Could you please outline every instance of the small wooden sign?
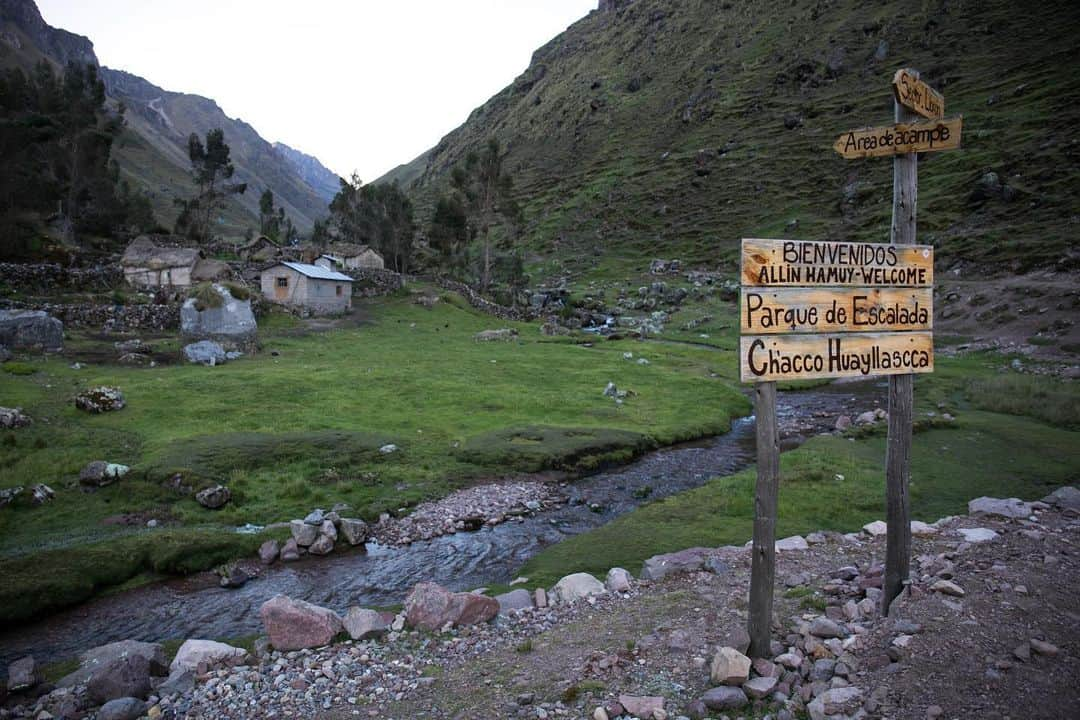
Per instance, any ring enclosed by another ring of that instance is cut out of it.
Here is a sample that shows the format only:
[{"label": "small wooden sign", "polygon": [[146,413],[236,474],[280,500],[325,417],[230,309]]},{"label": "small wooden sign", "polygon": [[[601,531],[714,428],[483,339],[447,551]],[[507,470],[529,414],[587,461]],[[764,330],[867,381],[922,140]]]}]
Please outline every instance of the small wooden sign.
[{"label": "small wooden sign", "polygon": [[862,288],[849,289],[785,288],[744,288],[741,293],[740,329],[743,335],[768,335],[793,333],[879,332],[892,331],[924,331],[933,329],[933,293],[931,288]]},{"label": "small wooden sign", "polygon": [[740,376],[742,381],[756,383],[783,380],[798,380],[933,372],[933,341],[931,332],[875,333],[750,336],[740,337]]},{"label": "small wooden sign", "polygon": [[936,122],[903,124],[886,127],[866,128],[842,133],[834,144],[834,150],[847,159],[890,156],[902,154],[933,152],[959,148],[962,128],[962,116]]},{"label": "small wooden sign", "polygon": [[932,120],[938,120],[943,118],[945,101],[943,95],[931,87],[919,78],[919,74],[913,70],[904,68],[897,71],[894,76],[893,83],[894,94],[897,102],[915,113]]},{"label": "small wooden sign", "polygon": [[933,250],[931,246],[815,241],[801,241],[777,239],[743,239],[741,256],[741,279],[744,286],[927,287],[933,286]]}]

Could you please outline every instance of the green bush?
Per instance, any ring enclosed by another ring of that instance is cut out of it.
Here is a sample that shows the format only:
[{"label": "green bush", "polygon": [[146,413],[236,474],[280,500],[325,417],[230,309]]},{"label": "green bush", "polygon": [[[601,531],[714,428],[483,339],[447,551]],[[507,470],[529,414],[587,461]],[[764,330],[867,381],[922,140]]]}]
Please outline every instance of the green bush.
[{"label": "green bush", "polygon": [[1076,383],[1064,382],[1051,377],[1011,373],[968,381],[966,390],[972,404],[977,408],[994,412],[1032,417],[1059,427],[1080,428],[1080,388]]},{"label": "green bush", "polygon": [[26,376],[34,374],[38,372],[38,368],[28,363],[16,361],[8,361],[1,366],[4,372],[13,375],[22,376]]}]

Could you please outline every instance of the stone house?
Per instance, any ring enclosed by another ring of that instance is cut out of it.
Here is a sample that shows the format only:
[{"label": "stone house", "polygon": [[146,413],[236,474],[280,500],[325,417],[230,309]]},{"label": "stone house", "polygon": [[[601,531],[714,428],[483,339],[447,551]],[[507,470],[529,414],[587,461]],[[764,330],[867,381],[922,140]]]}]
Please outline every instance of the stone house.
[{"label": "stone house", "polygon": [[247,244],[241,247],[236,251],[241,260],[251,263],[267,263],[282,257],[283,252],[281,247],[271,239],[264,235],[260,235]]},{"label": "stone house", "polygon": [[125,280],[132,285],[147,287],[186,288],[193,284],[196,267],[203,258],[202,252],[196,248],[165,246],[156,244],[150,236],[139,236],[129,244],[121,259]]},{"label": "stone house", "polygon": [[347,243],[331,243],[319,259],[327,258],[340,268],[345,269],[367,268],[384,269],[385,265],[383,257],[376,251],[367,245]]},{"label": "stone house", "polygon": [[264,298],[276,303],[308,309],[318,314],[328,314],[341,313],[351,309],[353,278],[331,269],[315,265],[286,261],[282,261],[263,270],[261,274],[261,287]]}]

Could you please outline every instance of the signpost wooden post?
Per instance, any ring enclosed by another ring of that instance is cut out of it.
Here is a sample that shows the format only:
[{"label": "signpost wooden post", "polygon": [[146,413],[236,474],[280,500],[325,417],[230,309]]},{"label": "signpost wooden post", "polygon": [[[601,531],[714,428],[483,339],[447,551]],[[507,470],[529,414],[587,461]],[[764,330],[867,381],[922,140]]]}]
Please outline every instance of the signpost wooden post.
[{"label": "signpost wooden post", "polygon": [[[844,158],[894,157],[894,197],[890,244],[743,239],[741,252],[740,379],[754,383],[758,446],[749,624],[750,656],[765,657],[769,652],[775,568],[775,533],[779,479],[779,448],[775,401],[777,380],[889,375],[889,432],[886,457],[887,534],[886,567],[882,597],[883,614],[909,580],[911,547],[909,487],[914,373],[933,373],[933,248],[915,245],[917,193],[917,153],[959,148],[962,118],[943,120],[944,97],[921,80],[917,71],[903,68],[894,75],[895,126],[844,132],[833,146]],[[933,121],[919,123],[916,113]]]}]

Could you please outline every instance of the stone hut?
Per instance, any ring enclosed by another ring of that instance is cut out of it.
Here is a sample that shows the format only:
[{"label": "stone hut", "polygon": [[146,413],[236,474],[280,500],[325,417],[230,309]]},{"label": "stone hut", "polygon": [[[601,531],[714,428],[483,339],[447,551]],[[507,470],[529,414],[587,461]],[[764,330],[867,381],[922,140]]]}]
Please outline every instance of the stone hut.
[{"label": "stone hut", "polygon": [[197,265],[203,258],[202,252],[196,248],[164,246],[155,243],[153,237],[143,235],[130,242],[121,259],[125,280],[132,285],[147,287],[185,288],[193,285],[193,274]]},{"label": "stone hut", "polygon": [[327,259],[343,269],[371,268],[378,269],[384,269],[385,265],[383,257],[376,251],[367,245],[347,243],[331,243],[318,260]]},{"label": "stone hut", "polygon": [[269,301],[310,310],[317,314],[328,314],[343,313],[351,308],[353,278],[331,269],[311,264],[282,261],[263,270],[261,274],[261,287],[263,296]]}]

